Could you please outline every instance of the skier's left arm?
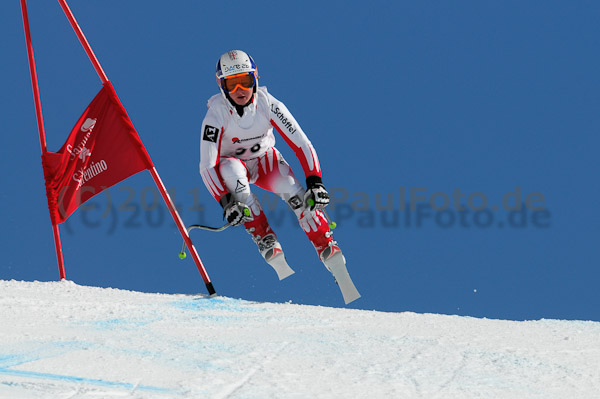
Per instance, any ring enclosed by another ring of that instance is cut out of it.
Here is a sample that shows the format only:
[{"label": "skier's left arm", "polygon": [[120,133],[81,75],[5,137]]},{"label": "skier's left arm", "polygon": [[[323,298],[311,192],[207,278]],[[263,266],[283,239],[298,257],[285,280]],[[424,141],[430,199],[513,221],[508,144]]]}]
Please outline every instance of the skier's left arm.
[{"label": "skier's left arm", "polygon": [[319,208],[323,208],[329,204],[329,195],[324,186],[322,180],[322,172],[317,154],[312,144],[295,119],[284,104],[268,93],[270,105],[270,119],[272,126],[276,129],[286,142],[294,151],[301,164],[305,174],[307,186],[307,192],[305,198],[305,202],[310,209]]}]

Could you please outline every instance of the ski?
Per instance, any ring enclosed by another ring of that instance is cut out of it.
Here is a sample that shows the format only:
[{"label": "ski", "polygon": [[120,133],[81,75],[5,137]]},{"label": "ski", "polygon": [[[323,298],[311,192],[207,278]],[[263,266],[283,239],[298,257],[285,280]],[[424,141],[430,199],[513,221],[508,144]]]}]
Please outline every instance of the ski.
[{"label": "ski", "polygon": [[268,264],[274,269],[278,276],[279,280],[282,280],[286,278],[295,273],[293,269],[288,265],[284,254],[281,249],[276,248],[272,251],[275,253],[270,256],[268,260],[265,259]]},{"label": "ski", "polygon": [[332,248],[333,254],[329,255],[323,262],[328,270],[330,271],[339,287],[346,305],[361,297],[360,293],[357,290],[347,270],[345,259],[339,247],[336,246]]}]

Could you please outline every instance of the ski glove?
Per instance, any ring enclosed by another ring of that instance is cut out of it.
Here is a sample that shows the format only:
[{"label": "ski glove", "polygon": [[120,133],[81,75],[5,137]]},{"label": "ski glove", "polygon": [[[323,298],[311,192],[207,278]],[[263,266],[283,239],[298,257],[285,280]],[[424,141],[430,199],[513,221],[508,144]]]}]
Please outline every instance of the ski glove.
[{"label": "ski glove", "polygon": [[329,204],[330,200],[329,194],[325,188],[320,177],[316,176],[308,176],[306,182],[307,180],[307,190],[304,197],[304,202],[306,207],[310,210],[319,209],[323,209]]},{"label": "ski glove", "polygon": [[253,220],[252,214],[248,206],[241,202],[234,199],[232,195],[228,193],[222,198],[220,202],[224,209],[223,216],[231,226],[236,226],[252,220]]}]

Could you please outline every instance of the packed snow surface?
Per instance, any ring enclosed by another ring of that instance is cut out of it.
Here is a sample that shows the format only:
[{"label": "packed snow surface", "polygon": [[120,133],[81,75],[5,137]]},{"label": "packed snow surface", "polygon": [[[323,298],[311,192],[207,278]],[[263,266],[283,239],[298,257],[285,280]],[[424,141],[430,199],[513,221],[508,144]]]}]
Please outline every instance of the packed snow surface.
[{"label": "packed snow surface", "polygon": [[523,322],[493,320],[429,314],[393,313],[273,303],[255,303],[232,298],[153,294],[80,286],[70,282],[32,282],[0,281],[0,398],[301,398],[600,398],[600,322],[546,320]]}]

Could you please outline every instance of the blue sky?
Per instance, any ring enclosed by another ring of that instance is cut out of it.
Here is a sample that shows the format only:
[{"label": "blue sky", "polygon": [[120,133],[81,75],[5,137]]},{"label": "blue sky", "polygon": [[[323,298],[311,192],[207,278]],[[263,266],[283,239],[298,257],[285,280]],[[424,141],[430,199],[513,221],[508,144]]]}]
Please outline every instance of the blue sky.
[{"label": "blue sky", "polygon": [[[598,49],[600,6],[592,1],[335,2],[269,3],[176,2],[72,0],[69,4],[129,114],[167,187],[173,188],[185,223],[221,224],[221,211],[204,187],[198,173],[200,129],[207,99],[217,92],[213,69],[220,54],[231,49],[245,49],[258,63],[261,84],[288,106],[319,152],[325,182],[336,202],[329,212],[338,223],[335,235],[346,255],[350,272],[363,296],[350,307],[388,311],[412,311],[516,319],[562,318],[600,320],[599,264],[597,207],[600,82]],[[61,227],[67,277],[79,284],[168,293],[203,293],[205,287],[191,259],[178,260],[181,239],[163,206],[155,204],[152,178],[144,171],[88,202],[96,208],[77,212]],[[54,281],[58,276],[40,161],[40,152],[19,3],[3,3],[0,19],[3,31],[2,157],[3,185],[1,213],[3,224],[1,279]],[[192,235],[218,294],[245,299],[343,307],[340,293],[282,201],[269,214],[296,275],[279,283],[241,227],[218,233],[194,231]],[[29,9],[49,150],[58,151],[78,117],[102,86],[57,2],[30,0]],[[277,145],[301,177],[302,171],[292,152],[279,137]],[[521,200],[537,199],[519,211],[510,211],[519,192]],[[401,210],[413,192],[415,210]],[[455,197],[466,208],[462,213],[453,208]],[[447,199],[452,208],[438,211]]]}]

